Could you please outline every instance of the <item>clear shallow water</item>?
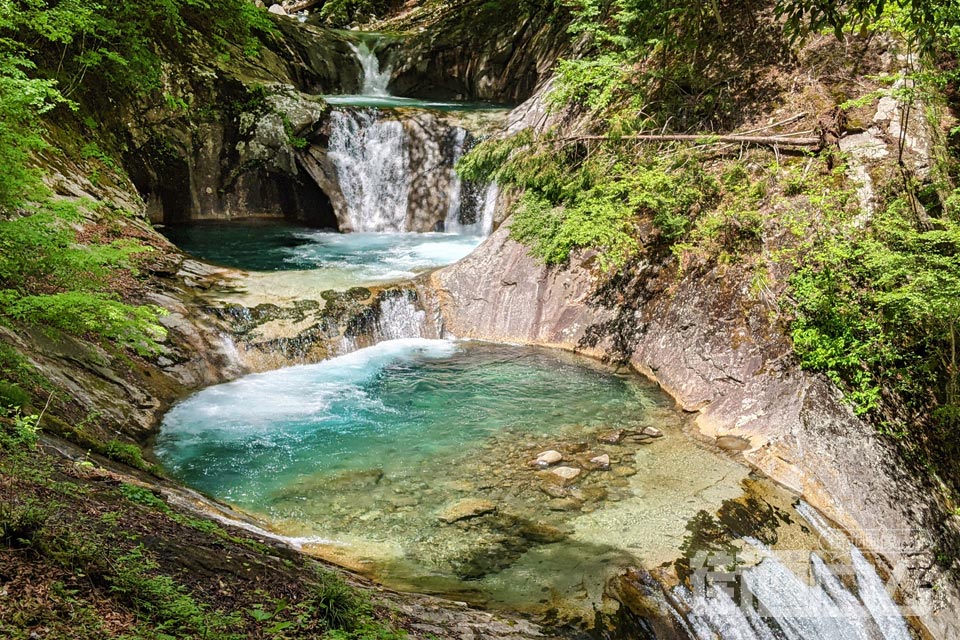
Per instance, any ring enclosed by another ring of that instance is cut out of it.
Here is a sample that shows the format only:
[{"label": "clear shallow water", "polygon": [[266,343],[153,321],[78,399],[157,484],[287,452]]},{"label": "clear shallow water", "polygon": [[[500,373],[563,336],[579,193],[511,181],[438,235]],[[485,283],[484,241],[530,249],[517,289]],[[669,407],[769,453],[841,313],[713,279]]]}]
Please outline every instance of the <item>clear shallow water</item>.
[{"label": "clear shallow water", "polygon": [[[170,471],[185,483],[261,517],[283,535],[318,539],[309,550],[366,572],[392,586],[451,595],[490,605],[533,611],[559,608],[565,617],[590,619],[608,578],[628,563],[658,564],[675,558],[687,532],[686,523],[702,509],[715,510],[723,501],[739,496],[746,468],[702,448],[685,435],[670,400],[642,378],[617,375],[599,365],[565,353],[522,347],[413,339],[388,342],[314,365],[284,369],[206,389],[174,407],[164,419],[155,451]],[[551,473],[528,464],[538,452],[553,448],[564,450],[565,462],[587,470],[573,485],[558,488]],[[651,444],[603,445],[595,436],[615,428],[638,429],[655,424],[667,435]],[[475,518],[445,523],[442,517],[465,500],[483,501],[495,509]],[[611,456],[612,469],[590,471],[589,459],[604,452]]]},{"label": "clear shallow water", "polygon": [[[411,277],[423,271],[451,264],[466,256],[483,240],[480,236],[438,233],[357,233],[345,234],[323,231],[276,222],[248,221],[231,221],[168,227],[161,230],[174,244],[195,257],[220,265],[255,271],[318,270],[326,272],[329,279],[359,284],[392,281]],[[316,275],[319,282],[325,278],[322,273]]]}]

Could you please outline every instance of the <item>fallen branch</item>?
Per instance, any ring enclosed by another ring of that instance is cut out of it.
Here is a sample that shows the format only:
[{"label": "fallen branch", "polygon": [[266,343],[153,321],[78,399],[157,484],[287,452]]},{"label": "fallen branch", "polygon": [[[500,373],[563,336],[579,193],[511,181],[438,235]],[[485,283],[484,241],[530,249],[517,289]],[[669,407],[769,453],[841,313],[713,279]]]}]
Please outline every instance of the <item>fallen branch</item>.
[{"label": "fallen branch", "polygon": [[824,144],[820,137],[788,137],[788,133],[782,136],[713,135],[675,134],[633,134],[616,137],[598,135],[578,136],[567,138],[560,138],[559,141],[587,141],[626,140],[648,142],[694,142],[702,144],[731,143],[776,146],[819,147]]}]

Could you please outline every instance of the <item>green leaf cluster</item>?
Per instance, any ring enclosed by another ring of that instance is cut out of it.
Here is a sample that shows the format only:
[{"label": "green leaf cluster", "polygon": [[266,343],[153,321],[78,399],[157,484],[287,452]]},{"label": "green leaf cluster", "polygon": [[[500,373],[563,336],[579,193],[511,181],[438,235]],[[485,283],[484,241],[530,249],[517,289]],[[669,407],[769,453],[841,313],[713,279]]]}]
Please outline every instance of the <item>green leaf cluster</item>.
[{"label": "green leaf cluster", "polygon": [[848,392],[859,414],[877,408],[885,391],[894,391],[913,401],[917,407],[938,407],[942,416],[952,419],[960,402],[960,222],[948,215],[938,219],[931,229],[918,224],[905,197],[898,197],[864,229],[853,226],[824,238],[790,282],[796,303],[796,317],[790,331],[803,367],[824,372]]},{"label": "green leaf cluster", "polygon": [[82,244],[77,241],[77,227],[82,225],[83,217],[78,204],[68,201],[50,201],[23,214],[0,219],[0,319],[35,325],[79,336],[87,335],[106,340],[142,355],[156,354],[166,333],[157,320],[161,312],[157,307],[131,305],[122,301],[111,287],[112,278],[118,270],[135,273],[132,257],[149,249],[131,240],[116,240],[108,243]]},{"label": "green leaf cluster", "polygon": [[2,0],[4,17],[0,24],[0,37],[9,42],[23,43],[21,48],[50,79],[56,80],[65,95],[92,90],[105,91],[120,98],[125,92],[142,93],[159,87],[161,65],[160,48],[167,48],[168,55],[176,56],[201,39],[209,50],[224,52],[232,42],[246,51],[256,51],[257,34],[271,30],[270,24],[264,13],[245,0],[146,0],[142,2],[110,4],[80,0]]}]

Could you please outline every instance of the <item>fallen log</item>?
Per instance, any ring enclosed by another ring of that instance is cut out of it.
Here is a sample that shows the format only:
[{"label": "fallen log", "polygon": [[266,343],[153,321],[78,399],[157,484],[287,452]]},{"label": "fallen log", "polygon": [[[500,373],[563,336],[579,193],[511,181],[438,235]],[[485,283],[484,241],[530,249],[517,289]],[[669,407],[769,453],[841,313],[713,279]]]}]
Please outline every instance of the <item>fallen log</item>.
[{"label": "fallen log", "polygon": [[823,140],[818,137],[757,136],[737,135],[681,134],[631,134],[618,137],[601,135],[592,135],[578,136],[558,139],[562,141],[584,141],[625,140],[647,142],[694,142],[703,144],[726,143],[734,143],[773,146],[817,147],[823,146]]}]

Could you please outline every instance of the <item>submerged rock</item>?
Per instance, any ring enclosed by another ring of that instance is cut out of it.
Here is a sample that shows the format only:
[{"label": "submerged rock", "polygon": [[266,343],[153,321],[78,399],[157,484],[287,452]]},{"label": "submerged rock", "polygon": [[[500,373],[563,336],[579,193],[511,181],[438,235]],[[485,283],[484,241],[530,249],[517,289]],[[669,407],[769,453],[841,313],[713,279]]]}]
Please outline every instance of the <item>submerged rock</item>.
[{"label": "submerged rock", "polygon": [[602,469],[606,469],[610,467],[610,456],[607,454],[603,454],[597,456],[590,459],[590,462],[598,468]]},{"label": "submerged rock", "polygon": [[557,527],[542,521],[535,522],[524,522],[519,525],[519,529],[520,535],[530,541],[545,544],[559,542],[567,538],[568,534]]},{"label": "submerged rock", "polygon": [[567,490],[563,487],[551,482],[541,484],[540,490],[544,493],[553,498],[559,498],[566,497],[568,494]]},{"label": "submerged rock", "polygon": [[571,511],[578,510],[583,506],[581,501],[571,497],[566,498],[558,498],[550,500],[547,504],[548,508],[553,511]]},{"label": "submerged rock", "polygon": [[578,468],[565,466],[563,467],[558,467],[551,470],[552,474],[565,481],[572,481],[582,474],[582,470]]},{"label": "submerged rock", "polygon": [[497,508],[495,504],[487,500],[479,499],[464,499],[446,508],[438,517],[439,521],[449,524],[495,512]]},{"label": "submerged rock", "polygon": [[658,438],[663,437],[663,432],[659,429],[651,426],[643,429],[642,434],[654,438]]},{"label": "submerged rock", "polygon": [[733,435],[722,435],[717,437],[716,442],[717,446],[728,451],[746,451],[751,449],[751,444],[749,439]]},{"label": "submerged rock", "polygon": [[626,432],[622,429],[618,429],[600,434],[597,438],[597,441],[604,444],[619,444],[623,439]]},{"label": "submerged rock", "polygon": [[555,450],[548,450],[537,454],[534,464],[541,466],[549,466],[560,462],[564,459],[562,454]]}]

